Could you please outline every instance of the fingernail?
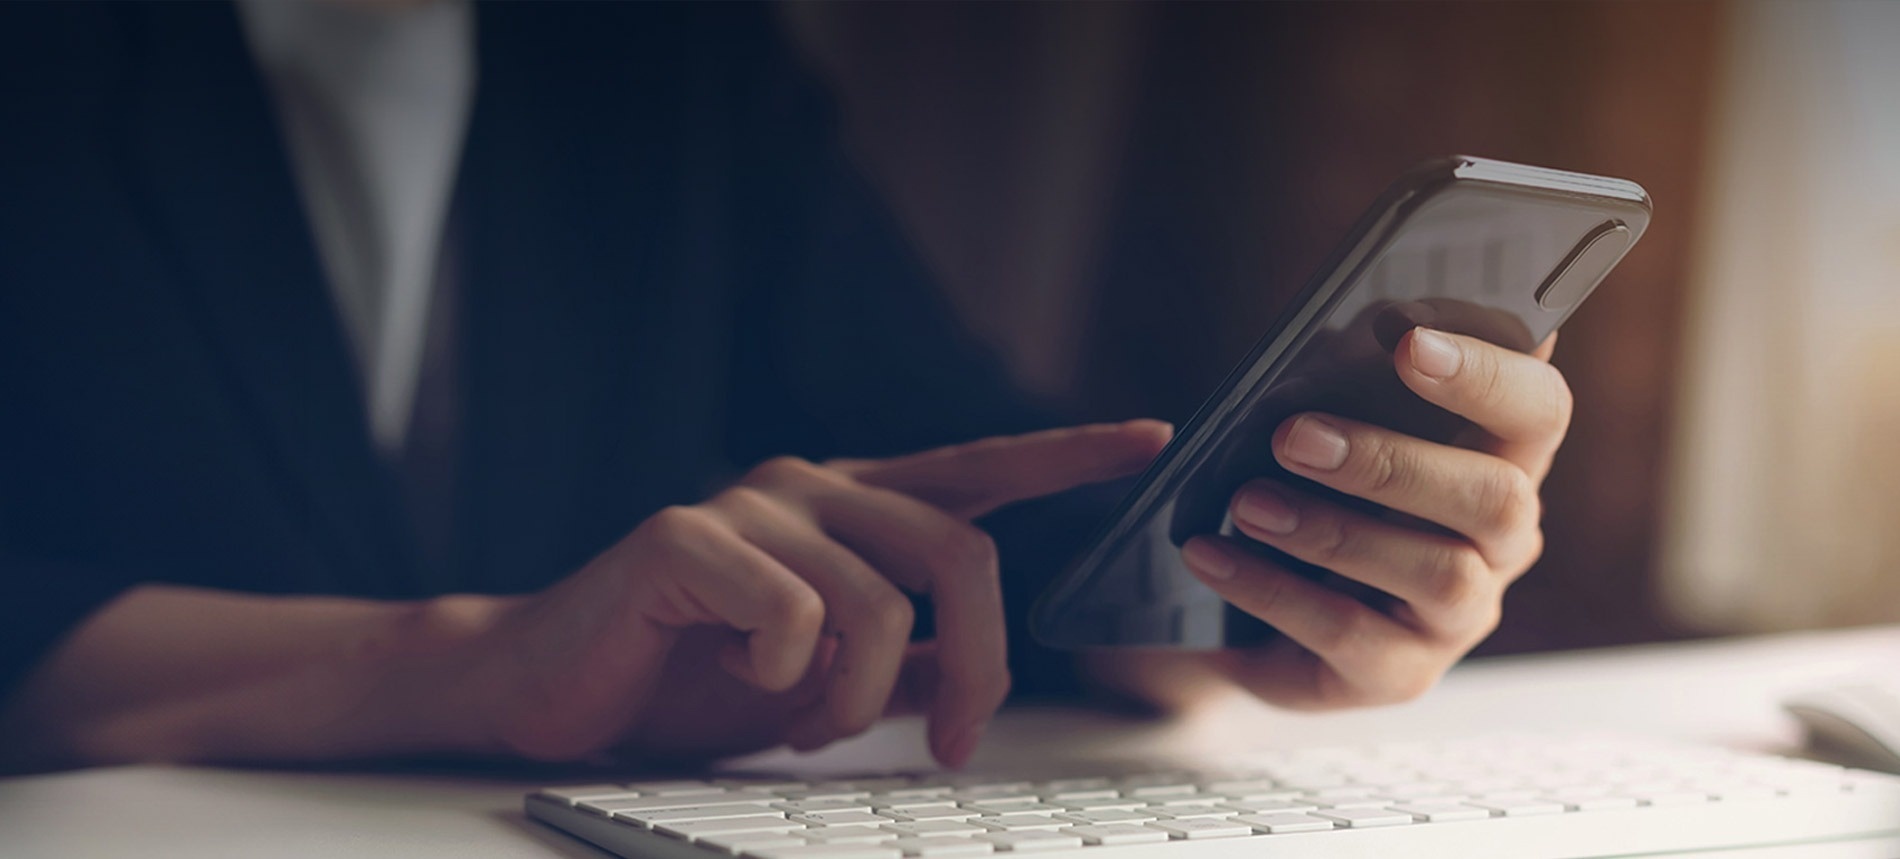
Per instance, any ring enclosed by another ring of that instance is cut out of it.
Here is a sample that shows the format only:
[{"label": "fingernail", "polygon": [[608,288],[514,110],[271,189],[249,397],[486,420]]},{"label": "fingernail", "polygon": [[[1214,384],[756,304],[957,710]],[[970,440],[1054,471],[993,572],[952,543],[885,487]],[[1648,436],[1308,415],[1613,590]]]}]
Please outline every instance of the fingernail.
[{"label": "fingernail", "polygon": [[1319,418],[1308,415],[1297,418],[1285,442],[1284,455],[1297,464],[1314,469],[1328,471],[1334,470],[1343,465],[1348,453],[1348,442],[1340,430]]},{"label": "fingernail", "polygon": [[1236,503],[1235,515],[1243,524],[1258,530],[1281,535],[1290,534],[1297,528],[1299,521],[1298,510],[1275,490],[1258,488],[1244,491]]},{"label": "fingernail", "polygon": [[1413,365],[1422,373],[1430,378],[1442,380],[1454,375],[1462,364],[1462,352],[1450,338],[1436,331],[1421,327],[1414,329],[1411,341],[1411,357]]},{"label": "fingernail", "polygon": [[1211,578],[1222,580],[1230,580],[1235,576],[1236,564],[1224,551],[1205,538],[1197,538],[1186,544],[1183,549],[1183,557],[1189,567]]}]

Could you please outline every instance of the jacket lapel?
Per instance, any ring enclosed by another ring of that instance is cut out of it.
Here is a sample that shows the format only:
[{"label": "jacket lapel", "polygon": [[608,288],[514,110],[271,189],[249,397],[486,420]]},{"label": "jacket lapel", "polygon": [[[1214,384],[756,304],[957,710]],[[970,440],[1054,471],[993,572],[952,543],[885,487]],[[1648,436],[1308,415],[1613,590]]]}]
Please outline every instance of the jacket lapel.
[{"label": "jacket lapel", "polygon": [[305,524],[324,561],[366,593],[399,592],[413,558],[397,489],[369,442],[359,389],[263,83],[247,54],[233,7],[225,4],[150,4],[137,7],[146,76],[132,85],[128,156],[135,196],[162,244],[174,250],[178,278],[226,372],[241,419],[250,423],[295,518]]}]

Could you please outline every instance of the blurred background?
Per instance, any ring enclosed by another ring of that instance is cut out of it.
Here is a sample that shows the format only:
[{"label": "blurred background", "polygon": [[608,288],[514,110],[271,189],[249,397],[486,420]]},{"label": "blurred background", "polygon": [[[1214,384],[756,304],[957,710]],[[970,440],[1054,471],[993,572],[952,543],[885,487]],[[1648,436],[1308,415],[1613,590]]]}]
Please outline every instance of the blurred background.
[{"label": "blurred background", "polygon": [[1481,651],[1494,653],[1900,620],[1900,282],[1900,3],[1733,0],[1726,2],[799,4],[781,7],[785,24],[838,91],[852,142],[971,326],[1004,354],[1023,385],[1092,415],[1186,418],[1309,276],[1360,211],[1396,174],[1427,156],[1466,153],[1636,179],[1650,189],[1658,214],[1648,235],[1565,330],[1557,354],[1580,404],[1570,439],[1546,487],[1548,546],[1543,562],[1510,593],[1503,627]]}]

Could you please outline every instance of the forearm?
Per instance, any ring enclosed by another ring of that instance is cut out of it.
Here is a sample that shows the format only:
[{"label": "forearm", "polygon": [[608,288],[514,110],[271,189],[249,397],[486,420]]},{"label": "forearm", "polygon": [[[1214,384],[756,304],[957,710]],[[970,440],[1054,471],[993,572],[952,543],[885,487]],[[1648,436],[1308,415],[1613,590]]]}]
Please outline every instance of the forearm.
[{"label": "forearm", "polygon": [[473,644],[506,603],[493,597],[452,597],[409,603],[317,597],[271,597],[169,587],[145,587],[127,593],[86,620],[29,676],[0,711],[0,769],[143,761],[325,760],[398,753],[483,751],[487,732],[474,718]]}]

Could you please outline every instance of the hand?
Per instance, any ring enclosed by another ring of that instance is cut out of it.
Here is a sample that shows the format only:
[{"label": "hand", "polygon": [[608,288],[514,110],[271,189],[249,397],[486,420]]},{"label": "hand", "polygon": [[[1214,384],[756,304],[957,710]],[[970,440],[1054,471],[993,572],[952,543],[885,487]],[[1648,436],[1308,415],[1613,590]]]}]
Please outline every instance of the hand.
[{"label": "hand", "polygon": [[[997,438],[892,459],[836,461],[821,465],[791,458],[770,460],[704,503],[662,510],[573,576],[540,594],[513,603],[476,642],[474,663],[464,672],[496,746],[540,759],[571,759],[618,746],[644,755],[694,757],[750,750],[787,741],[811,749],[863,731],[890,708],[927,710],[932,753],[945,764],[961,765],[1009,687],[995,545],[968,521],[1002,505],[1128,474],[1145,466],[1168,439],[1165,423],[1137,421]],[[936,641],[912,645],[913,608],[905,592],[929,593],[935,608]]]},{"label": "hand", "polygon": [[1548,363],[1555,335],[1529,356],[1476,339],[1415,327],[1399,343],[1393,359],[1403,383],[1424,399],[1472,421],[1476,429],[1455,446],[1436,444],[1343,418],[1313,414],[1295,416],[1280,427],[1272,439],[1277,461],[1294,474],[1378,504],[1399,515],[1382,517],[1356,512],[1278,482],[1256,480],[1236,493],[1230,510],[1237,528],[1247,537],[1396,597],[1396,607],[1383,612],[1219,537],[1196,537],[1184,546],[1184,558],[1194,573],[1231,603],[1283,632],[1287,640],[1257,651],[1227,651],[1210,655],[1213,667],[1265,700],[1294,708],[1324,708],[1406,701],[1428,690],[1446,670],[1497,627],[1504,589],[1531,566],[1542,550],[1538,488],[1568,427],[1573,402],[1562,375]]}]

